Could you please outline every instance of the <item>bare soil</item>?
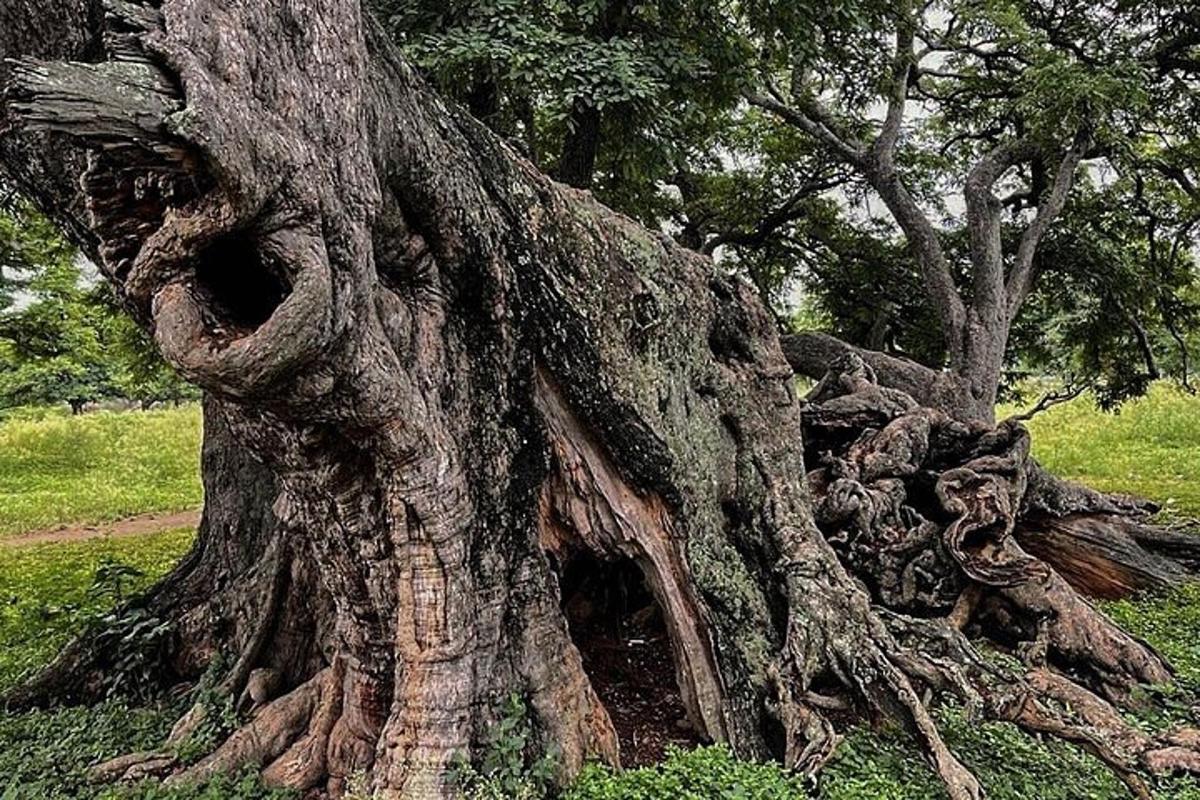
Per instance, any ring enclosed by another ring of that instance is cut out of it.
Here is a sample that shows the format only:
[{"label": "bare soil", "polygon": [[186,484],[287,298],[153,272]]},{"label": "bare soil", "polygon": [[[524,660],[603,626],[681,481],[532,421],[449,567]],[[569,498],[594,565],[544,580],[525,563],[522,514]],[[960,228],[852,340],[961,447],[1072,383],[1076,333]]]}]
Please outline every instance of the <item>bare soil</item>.
[{"label": "bare soil", "polygon": [[119,538],[140,536],[188,527],[196,528],[200,519],[199,509],[171,513],[150,513],[111,522],[79,525],[67,525],[0,538],[0,547],[20,547],[53,543],[75,542],[104,537]]}]

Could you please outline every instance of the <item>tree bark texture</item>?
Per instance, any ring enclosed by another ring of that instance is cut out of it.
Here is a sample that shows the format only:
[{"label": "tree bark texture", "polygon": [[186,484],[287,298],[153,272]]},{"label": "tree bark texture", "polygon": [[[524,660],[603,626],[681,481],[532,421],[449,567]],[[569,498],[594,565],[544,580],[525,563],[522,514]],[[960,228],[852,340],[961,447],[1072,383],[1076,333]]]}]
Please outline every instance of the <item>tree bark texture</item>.
[{"label": "tree bark texture", "polygon": [[[634,562],[663,615],[681,705],[699,737],[815,770],[838,742],[818,689],[897,718],[912,732],[955,800],[981,797],[979,784],[942,742],[923,690],[954,694],[980,712],[1075,740],[1097,751],[1135,788],[1141,772],[1196,767],[1195,733],[1158,737],[1130,730],[1113,710],[1136,684],[1170,678],[1159,656],[1112,625],[1012,536],[1027,483],[1027,441],[1018,427],[964,426],[878,384],[859,360],[828,379],[810,405],[797,400],[771,317],[748,285],[570,188],[551,182],[480,124],[433,94],[352,0],[167,0],[160,7],[113,0],[87,19],[104,44],[104,61],[20,59],[11,70],[7,111],[28,130],[70,135],[88,147],[82,189],[103,272],[174,365],[207,391],[209,503],[198,549],[147,601],[179,620],[178,672],[186,674],[222,646],[235,656],[224,688],[241,694],[264,669],[276,676],[241,729],[189,769],[155,757],[177,783],[252,763],[273,783],[340,796],[357,773],[385,798],[451,798],[453,760],[481,752],[509,694],[527,697],[537,734],[531,750],[556,752],[562,782],[590,758],[620,761],[620,739],[580,655],[563,607],[563,577],[573,563]],[[963,633],[977,626],[1024,657],[1025,671],[986,665]],[[800,445],[805,425],[818,443],[807,466]],[[109,772],[142,774],[147,765],[121,761]]]},{"label": "tree bark texture", "polygon": [[[1024,468],[1026,487],[1021,496],[1021,508],[1016,533],[1023,546],[1052,565],[1080,591],[1094,598],[1120,598],[1144,590],[1162,590],[1192,579],[1200,567],[1200,538],[1192,530],[1164,527],[1153,520],[1158,506],[1139,498],[1104,494],[1054,476],[1031,459]],[[833,366],[848,358],[861,360],[879,386],[903,393],[922,406],[936,410],[967,425],[989,427],[970,411],[974,403],[969,390],[952,371],[937,371],[907,359],[851,345],[827,334],[809,331],[782,336],[781,343],[786,358],[797,373],[821,380]]]}]

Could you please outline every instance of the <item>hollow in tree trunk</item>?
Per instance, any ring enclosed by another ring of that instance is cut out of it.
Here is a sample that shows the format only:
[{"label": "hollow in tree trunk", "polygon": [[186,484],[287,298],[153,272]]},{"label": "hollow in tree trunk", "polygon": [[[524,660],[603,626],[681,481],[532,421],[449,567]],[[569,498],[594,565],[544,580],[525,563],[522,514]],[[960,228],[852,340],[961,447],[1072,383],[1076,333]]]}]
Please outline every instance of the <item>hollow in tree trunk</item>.
[{"label": "hollow in tree trunk", "polygon": [[[1198,767],[1194,730],[1151,736],[1126,726],[1114,710],[1138,684],[1169,680],[1168,666],[1146,646],[1117,629],[1013,536],[1028,483],[1027,440],[1018,426],[967,426],[878,385],[861,363],[847,363],[806,406],[798,400],[771,318],[749,286],[574,190],[551,182],[470,117],[434,96],[354,1],[167,0],[160,6],[113,1],[102,18],[105,59],[91,64],[23,59],[12,70],[8,112],[31,128],[69,134],[90,148],[81,183],[103,271],[173,365],[209,392],[206,478],[213,488],[197,551],[144,602],[177,620],[176,671],[185,676],[223,647],[233,655],[222,688],[252,702],[249,719],[211,754],[185,770],[163,755],[106,765],[113,777],[165,770],[176,783],[252,764],[272,783],[340,795],[358,773],[383,797],[454,797],[451,763],[480,753],[508,695],[526,697],[536,733],[528,755],[555,751],[561,783],[591,758],[620,762],[622,736],[573,635],[563,589],[580,564],[632,565],[660,618],[681,711],[697,739],[727,742],[742,756],[779,757],[795,769],[818,769],[839,739],[822,709],[839,701],[896,717],[913,734],[955,800],[981,797],[980,785],[943,743],[925,697],[956,696],[977,712],[1075,741],[1097,753],[1144,796],[1141,774]],[[988,637],[1020,656],[1020,669],[981,660],[966,634]],[[52,679],[25,700],[51,697]],[[803,428],[815,444],[804,461]]]}]

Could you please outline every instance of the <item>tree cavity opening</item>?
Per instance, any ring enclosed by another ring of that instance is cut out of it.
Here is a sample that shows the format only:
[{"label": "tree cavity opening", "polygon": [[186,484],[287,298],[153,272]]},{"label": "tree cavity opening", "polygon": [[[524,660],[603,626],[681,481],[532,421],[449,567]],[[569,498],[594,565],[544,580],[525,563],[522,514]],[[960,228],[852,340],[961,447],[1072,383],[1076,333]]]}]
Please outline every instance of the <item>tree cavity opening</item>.
[{"label": "tree cavity opening", "polygon": [[291,286],[278,266],[265,259],[251,237],[244,234],[233,234],[222,238],[207,247],[200,258],[195,271],[195,287],[202,305],[209,312],[214,333],[237,336],[252,332],[265,323],[290,294]]},{"label": "tree cavity opening", "polygon": [[642,568],[631,558],[603,560],[590,553],[577,554],[562,571],[560,584],[562,605],[573,642],[580,653],[586,674],[612,721],[618,737],[623,767],[645,766],[663,760],[668,744],[688,748],[701,744],[704,739],[690,721],[679,689],[677,667],[663,610],[646,583]]}]

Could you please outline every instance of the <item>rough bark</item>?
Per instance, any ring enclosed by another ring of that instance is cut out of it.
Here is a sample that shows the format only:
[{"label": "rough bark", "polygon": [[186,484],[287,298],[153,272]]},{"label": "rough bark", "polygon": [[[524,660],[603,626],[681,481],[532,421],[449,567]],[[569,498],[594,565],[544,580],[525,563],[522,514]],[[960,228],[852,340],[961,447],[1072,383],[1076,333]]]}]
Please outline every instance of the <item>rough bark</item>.
[{"label": "rough bark", "polygon": [[[1031,459],[1025,470],[1027,487],[1022,496],[1022,507],[1015,535],[1026,549],[1051,565],[1077,589],[1092,598],[1122,598],[1140,591],[1166,589],[1193,578],[1200,563],[1200,539],[1193,531],[1168,528],[1154,522],[1155,504],[1137,498],[1104,494],[1054,476]],[[836,365],[849,357],[861,360],[881,387],[901,392],[922,406],[934,409],[966,424],[986,426],[970,413],[970,393],[950,371],[939,372],[907,359],[854,346],[827,334],[809,331],[782,336],[781,343],[784,354],[796,373],[814,378],[837,378]]]},{"label": "rough bark", "polygon": [[[955,800],[981,797],[981,787],[944,744],[924,699],[928,690],[955,694],[988,714],[1092,746],[1135,787],[1140,771],[1194,767],[1194,733],[1168,740],[1128,730],[1112,709],[1137,683],[1167,680],[1169,670],[1153,652],[1115,628],[1011,536],[1027,475],[1020,429],[968,428],[874,383],[859,362],[824,382],[818,403],[799,403],[771,318],[748,284],[715,272],[710,261],[547,179],[481,125],[434,95],[351,0],[168,0],[159,7],[112,1],[105,19],[103,63],[17,62],[7,106],[30,127],[72,134],[90,147],[82,185],[103,271],[173,364],[212,395],[206,411],[213,436],[232,436],[250,453],[216,446],[206,475],[256,486],[209,506],[203,539],[174,584],[207,588],[207,604],[182,603],[180,673],[203,659],[215,620],[233,619],[236,659],[225,685],[259,704],[245,724],[204,760],[168,778],[179,783],[251,763],[272,783],[342,795],[349,777],[362,772],[381,797],[453,797],[449,766],[460,755],[478,755],[511,692],[527,697],[537,734],[531,751],[556,750],[562,781],[590,758],[621,759],[619,737],[581,657],[563,606],[563,576],[579,559],[633,561],[662,613],[681,704],[698,736],[811,771],[821,765],[838,741],[818,689],[897,718],[911,731]],[[928,456],[941,471],[934,524],[888,528],[927,547],[939,589],[905,594],[905,566],[882,541],[878,563],[843,542],[880,533],[875,521],[926,513]],[[987,667],[957,627],[908,612],[943,611],[958,586],[949,620],[993,631],[1032,671]],[[110,775],[176,768],[157,755],[110,765]],[[804,424],[829,431],[806,468],[800,444]],[[870,499],[856,509],[834,502],[844,494]],[[259,521],[233,536],[231,518]]]},{"label": "rough bark", "polygon": [[[86,152],[57,134],[14,129],[15,121],[4,107],[0,105],[0,161],[7,176],[28,195],[79,244],[90,254],[95,252],[96,239],[88,224],[84,196],[77,181],[85,166]],[[5,31],[0,40],[0,77],[6,85],[11,66],[3,60],[21,55],[50,59],[94,60],[102,54],[98,30],[99,4],[83,1],[41,3],[36,0],[15,0],[0,5],[0,27]]]}]

